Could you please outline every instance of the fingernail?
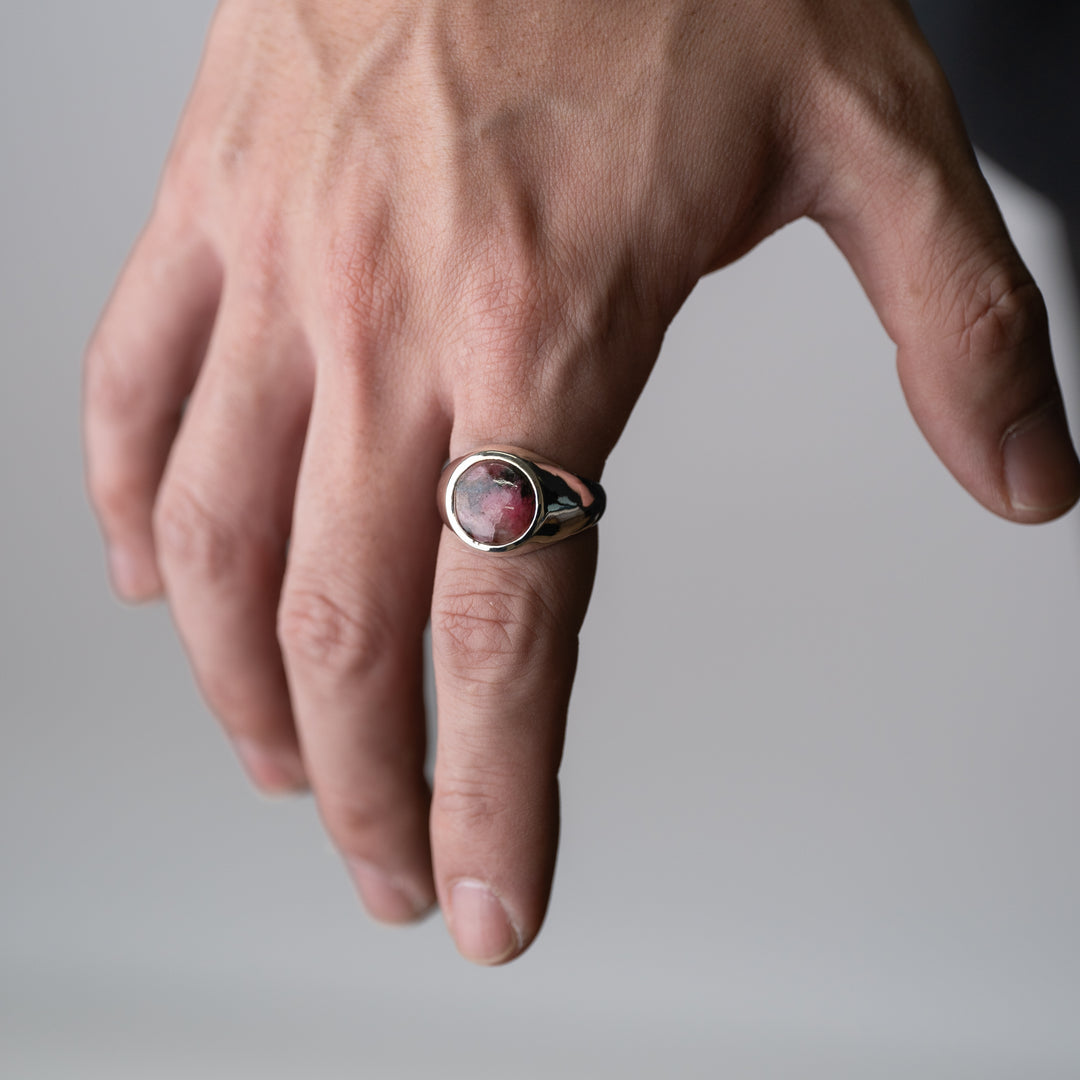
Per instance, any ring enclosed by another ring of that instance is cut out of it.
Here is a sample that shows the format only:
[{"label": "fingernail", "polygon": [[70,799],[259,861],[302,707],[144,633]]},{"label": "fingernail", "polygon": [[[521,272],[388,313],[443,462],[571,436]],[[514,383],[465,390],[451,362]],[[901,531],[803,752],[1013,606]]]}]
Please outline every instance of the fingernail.
[{"label": "fingernail", "polygon": [[347,864],[355,885],[369,914],[378,921],[390,924],[412,923],[429,910],[434,902],[434,897],[416,892],[402,878],[393,876],[363,860],[349,860]]},{"label": "fingernail", "polygon": [[451,929],[459,950],[467,959],[480,964],[493,965],[509,959],[521,950],[521,938],[502,903],[488,887],[479,881],[463,880],[456,883],[451,890]]},{"label": "fingernail", "polygon": [[137,558],[129,548],[114,546],[109,549],[108,556],[110,576],[115,591],[126,601],[133,602],[148,600],[160,595],[162,589],[161,582],[155,567],[143,558]]},{"label": "fingernail", "polygon": [[251,780],[263,794],[272,795],[296,794],[310,790],[305,768],[298,754],[292,750],[270,749],[251,740],[237,738],[234,742],[235,750]]},{"label": "fingernail", "polygon": [[1003,442],[1004,472],[1009,499],[1014,510],[1024,512],[1050,513],[1063,511],[1074,503],[1080,494],[1080,467],[1067,425],[1063,405],[1058,401],[1052,401],[1016,424],[1007,432]]}]

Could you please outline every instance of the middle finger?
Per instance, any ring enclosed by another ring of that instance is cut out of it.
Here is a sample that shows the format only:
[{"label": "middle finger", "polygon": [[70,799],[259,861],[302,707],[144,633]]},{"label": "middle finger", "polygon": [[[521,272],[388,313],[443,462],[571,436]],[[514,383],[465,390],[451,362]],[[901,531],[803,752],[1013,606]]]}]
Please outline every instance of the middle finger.
[{"label": "middle finger", "polygon": [[341,852],[370,914],[392,924],[414,920],[434,903],[427,816],[430,796],[424,773],[423,632],[428,616],[439,523],[430,499],[446,447],[446,427],[420,392],[394,398],[396,382],[383,383],[361,360],[334,358],[320,366],[298,491],[288,571],[278,624],[305,758],[326,829]]}]

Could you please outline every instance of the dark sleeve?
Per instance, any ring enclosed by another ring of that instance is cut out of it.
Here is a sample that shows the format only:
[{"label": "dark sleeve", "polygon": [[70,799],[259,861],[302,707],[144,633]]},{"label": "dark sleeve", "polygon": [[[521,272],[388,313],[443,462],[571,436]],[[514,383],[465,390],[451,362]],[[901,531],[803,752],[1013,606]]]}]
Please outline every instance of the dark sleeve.
[{"label": "dark sleeve", "polygon": [[1075,222],[1080,215],[1080,1],[1068,0],[912,0],[918,19],[943,65],[959,101],[973,141],[991,157],[1023,181],[1052,199]]}]

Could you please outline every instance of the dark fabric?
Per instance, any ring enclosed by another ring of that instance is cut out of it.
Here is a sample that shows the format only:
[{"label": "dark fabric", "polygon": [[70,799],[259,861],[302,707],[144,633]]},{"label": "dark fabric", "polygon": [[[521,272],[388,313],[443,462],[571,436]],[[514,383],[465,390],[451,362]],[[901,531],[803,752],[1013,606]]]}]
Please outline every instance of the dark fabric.
[{"label": "dark fabric", "polygon": [[1080,214],[1080,0],[915,0],[913,7],[952,84],[974,142],[1001,165],[1058,204],[1076,222]]}]

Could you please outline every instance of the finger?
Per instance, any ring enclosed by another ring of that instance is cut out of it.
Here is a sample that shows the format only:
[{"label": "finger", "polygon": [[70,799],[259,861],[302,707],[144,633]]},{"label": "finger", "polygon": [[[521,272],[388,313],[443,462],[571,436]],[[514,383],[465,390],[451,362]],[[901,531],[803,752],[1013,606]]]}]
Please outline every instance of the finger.
[{"label": "finger", "polygon": [[151,223],[138,242],[89,344],[85,360],[84,421],[88,489],[106,539],[112,581],[117,592],[130,602],[150,598],[162,591],[150,524],[153,504],[186,399],[192,389],[211,333],[221,286],[221,268],[213,252],[203,239]]},{"label": "finger", "polygon": [[[438,741],[431,829],[439,898],[460,952],[475,963],[496,964],[516,957],[535,938],[544,917],[554,869],[559,824],[558,773],[581,624],[592,588],[597,548],[593,531],[542,550],[500,560],[471,551],[445,529],[440,549],[432,612],[432,637],[438,701]],[[485,443],[485,438],[456,433],[454,457]],[[568,466],[582,465],[583,475],[598,474],[600,462],[581,453]]]},{"label": "finger", "polygon": [[969,492],[992,511],[1018,522],[1044,522],[1068,510],[1080,495],[1080,467],[1070,438],[1051,354],[1046,313],[1041,295],[1017,253],[968,144],[949,91],[936,66],[929,66],[914,79],[918,93],[880,94],[845,104],[842,122],[833,104],[828,128],[830,160],[814,212],[848,257],[897,347],[900,379],[913,415],[937,454]]},{"label": "finger", "polygon": [[384,922],[409,922],[430,908],[434,900],[427,821],[430,796],[424,773],[425,747],[422,642],[428,612],[439,522],[431,499],[447,440],[445,424],[423,410],[423,388],[401,401],[389,401],[381,390],[395,393],[398,381],[381,386],[350,361],[320,367],[296,507],[295,523],[279,627],[306,762],[327,831],[342,854],[369,913]]},{"label": "finger", "polygon": [[258,320],[245,305],[225,302],[218,329],[170,459],[154,518],[157,548],[171,608],[204,698],[223,724],[254,783],[268,794],[307,787],[276,632],[276,613],[284,569],[293,498],[311,392],[311,373],[300,334],[289,327]]}]

